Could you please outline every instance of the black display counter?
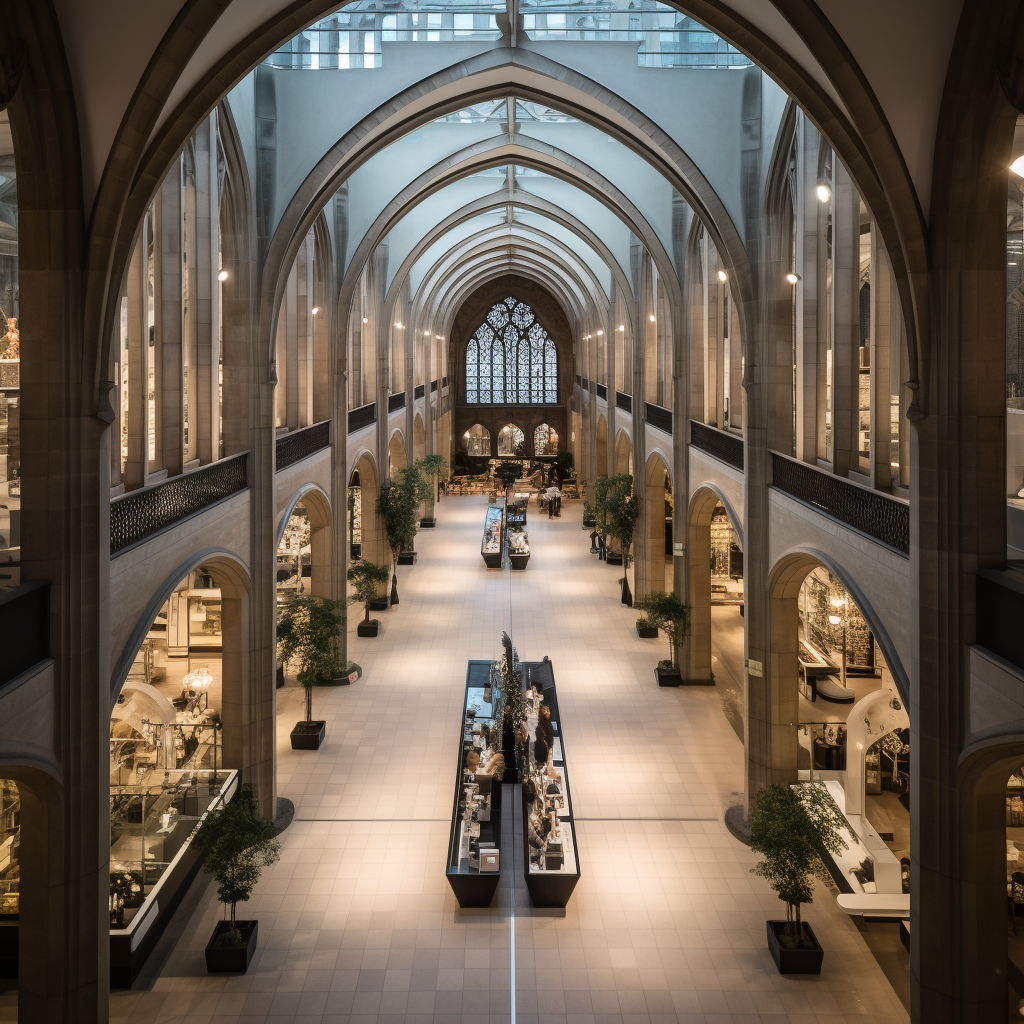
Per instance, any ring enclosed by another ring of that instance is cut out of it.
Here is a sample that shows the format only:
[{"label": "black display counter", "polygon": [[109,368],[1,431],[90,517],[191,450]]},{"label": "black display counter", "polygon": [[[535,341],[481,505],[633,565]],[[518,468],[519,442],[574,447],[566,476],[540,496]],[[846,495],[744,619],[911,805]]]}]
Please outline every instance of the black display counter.
[{"label": "black display counter", "polygon": [[[470,661],[468,665],[450,838],[446,871],[446,877],[461,907],[489,907],[498,886],[501,864],[501,779],[487,773],[485,769],[501,745],[501,726],[496,720],[497,691],[491,687],[492,661]],[[482,756],[479,769],[473,776],[464,770],[466,755],[474,749]]]},{"label": "black display counter", "polygon": [[541,662],[526,662],[521,665],[525,683],[539,694],[533,703],[538,710],[531,714],[528,724],[530,735],[534,736],[540,706],[548,706],[554,739],[549,768],[538,764],[534,757],[534,745],[531,739],[530,770],[522,786],[524,876],[534,907],[565,908],[580,878],[578,847],[574,825],[565,751],[552,664],[546,660]]}]

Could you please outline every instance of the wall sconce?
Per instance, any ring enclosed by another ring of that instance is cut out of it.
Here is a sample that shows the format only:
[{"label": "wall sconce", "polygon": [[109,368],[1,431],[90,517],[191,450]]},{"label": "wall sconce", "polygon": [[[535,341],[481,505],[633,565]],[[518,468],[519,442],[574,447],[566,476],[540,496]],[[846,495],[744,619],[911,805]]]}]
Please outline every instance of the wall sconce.
[{"label": "wall sconce", "polygon": [[394,325],[397,328],[401,329],[404,325],[400,322],[395,322]]},{"label": "wall sconce", "polygon": [[311,312],[313,316],[317,315],[319,311],[319,307],[317,306],[313,306]]},{"label": "wall sconce", "polygon": [[786,275],[786,280],[789,284],[794,285],[800,281],[801,279],[800,275],[799,275],[794,272],[791,272]]},{"label": "wall sconce", "polygon": [[365,317],[365,315],[362,319],[363,324],[368,324],[368,317]]},{"label": "wall sconce", "polygon": [[724,284],[728,279],[727,273],[723,270],[719,270],[717,273],[718,280]]},{"label": "wall sconce", "polygon": [[619,325],[619,327],[617,328],[619,332],[624,332],[625,328],[624,325]]},{"label": "wall sconce", "polygon": [[223,282],[227,280],[228,276],[228,272],[225,270],[221,270],[218,274],[217,278],[219,282]]},{"label": "wall sconce", "polygon": [[1024,156],[1020,156],[1011,163],[1009,168],[1011,171],[1019,176],[1024,177]]},{"label": "wall sconce", "polygon": [[655,322],[656,319],[654,314],[649,314],[648,318],[650,322]]},{"label": "wall sconce", "polygon": [[604,336],[602,335],[604,334],[603,330],[599,330],[596,332],[598,337]]},{"label": "wall sconce", "polygon": [[823,184],[819,184],[816,188],[816,193],[818,200],[822,203],[828,203],[831,197],[831,191],[827,185]]}]

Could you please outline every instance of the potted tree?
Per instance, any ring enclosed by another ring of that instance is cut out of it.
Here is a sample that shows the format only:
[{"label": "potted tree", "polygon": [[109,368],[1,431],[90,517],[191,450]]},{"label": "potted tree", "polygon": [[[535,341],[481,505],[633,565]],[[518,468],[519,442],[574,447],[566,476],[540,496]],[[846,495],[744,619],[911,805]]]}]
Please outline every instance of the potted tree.
[{"label": "potted tree", "polygon": [[280,615],[277,629],[278,657],[285,666],[295,657],[298,661],[297,679],[305,691],[305,720],[296,724],[291,733],[291,745],[293,749],[318,749],[325,737],[325,720],[312,720],[312,688],[319,683],[340,685],[350,683],[350,675],[342,675],[340,652],[340,632],[345,623],[339,609],[345,607],[339,602],[310,595],[293,597]]},{"label": "potted tree", "polygon": [[431,453],[416,461],[415,466],[428,485],[429,491],[425,499],[426,505],[426,515],[420,519],[420,528],[433,528],[436,524],[434,513],[435,496],[438,480],[448,473],[448,465],[446,461],[440,454]]},{"label": "potted tree", "polygon": [[361,637],[377,637],[379,628],[379,620],[370,618],[371,604],[378,599],[379,588],[387,583],[390,573],[389,566],[361,560],[351,564],[347,572],[347,580],[354,585],[356,593],[352,600],[364,602],[365,619],[357,625],[357,635]]},{"label": "potted tree", "polygon": [[780,973],[820,974],[824,952],[810,926],[801,919],[801,905],[812,902],[814,876],[824,879],[826,871],[820,857],[823,850],[836,854],[849,847],[841,832],[850,827],[823,785],[816,783],[792,787],[775,784],[760,790],[749,820],[752,850],[765,856],[751,871],[764,878],[787,906],[787,921],[771,920],[766,922],[769,949]]},{"label": "potted tree", "polygon": [[631,550],[640,512],[639,499],[633,494],[633,477],[628,474],[620,474],[611,478],[606,494],[606,520],[608,534],[618,543],[620,550],[619,560],[615,563],[609,555],[609,564],[622,564],[625,568],[629,567]]},{"label": "potted tree", "polygon": [[416,527],[416,513],[419,502],[416,496],[415,481],[406,476],[401,483],[390,481],[382,486],[377,503],[377,512],[391,551],[393,572],[390,604],[395,605],[399,603],[397,587],[397,568],[401,554],[413,545]]},{"label": "potted tree", "polygon": [[605,475],[596,477],[595,486],[595,502],[594,506],[595,524],[599,539],[599,549],[603,554],[604,559],[611,564],[621,564],[621,557],[616,561],[612,561],[608,558],[607,543],[610,536],[608,516],[609,515],[608,494],[611,483],[611,478]]},{"label": "potted tree", "polygon": [[674,592],[655,590],[649,593],[647,597],[636,603],[637,607],[655,627],[664,630],[670,644],[670,659],[660,661],[655,670],[656,677],[659,686],[679,686],[683,682],[678,665],[678,649],[684,643],[689,631],[689,606]]},{"label": "potted tree", "polygon": [[646,616],[642,616],[637,619],[635,623],[638,637],[642,639],[655,639],[658,635],[658,625]]},{"label": "potted tree", "polygon": [[193,841],[206,870],[217,882],[218,900],[229,909],[229,918],[219,921],[204,951],[208,973],[246,973],[256,948],[258,924],[257,920],[236,920],[236,905],[249,899],[264,867],[279,860],[280,848],[273,822],[261,817],[250,792],[242,791],[233,801],[208,813],[202,821]]},{"label": "potted tree", "polygon": [[595,506],[587,500],[584,500],[583,509],[583,529],[592,529],[597,525],[596,512]]}]

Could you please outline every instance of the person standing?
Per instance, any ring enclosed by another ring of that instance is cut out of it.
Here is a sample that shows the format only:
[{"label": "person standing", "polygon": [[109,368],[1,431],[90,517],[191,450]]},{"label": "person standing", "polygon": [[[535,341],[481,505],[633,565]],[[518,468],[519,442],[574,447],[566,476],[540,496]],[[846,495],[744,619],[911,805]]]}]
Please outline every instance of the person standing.
[{"label": "person standing", "polygon": [[550,761],[554,738],[553,727],[550,720],[551,711],[549,706],[542,705],[535,731],[534,758],[538,765],[546,766]]}]

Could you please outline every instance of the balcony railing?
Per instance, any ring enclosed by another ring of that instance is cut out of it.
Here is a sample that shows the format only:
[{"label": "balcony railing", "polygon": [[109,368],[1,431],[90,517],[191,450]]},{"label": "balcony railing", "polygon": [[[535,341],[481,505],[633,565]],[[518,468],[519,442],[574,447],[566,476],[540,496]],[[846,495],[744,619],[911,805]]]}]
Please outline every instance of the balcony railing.
[{"label": "balcony railing", "polygon": [[645,407],[646,422],[670,435],[673,433],[673,415],[671,410],[646,402]]},{"label": "balcony railing", "polygon": [[979,568],[976,577],[976,642],[1024,671],[1024,632],[1020,627],[1024,617],[1024,578],[1017,572]]},{"label": "balcony railing", "polygon": [[744,442],[742,438],[699,422],[690,420],[690,442],[692,446],[741,471],[744,471]]},{"label": "balcony railing", "polygon": [[308,427],[277,437],[275,446],[276,470],[281,471],[330,446],[330,421],[323,421]]},{"label": "balcony railing", "polygon": [[414,400],[418,400],[425,397],[425,384],[420,384],[415,387],[414,394]]},{"label": "balcony railing", "polygon": [[830,517],[896,550],[905,556],[910,554],[910,511],[909,504],[877,491],[856,485],[843,478],[819,470],[806,464],[772,452],[772,486],[803,502]]},{"label": "balcony railing", "polygon": [[4,657],[0,659],[0,687],[2,687],[50,656],[49,638],[50,634],[49,607],[51,581],[40,580],[26,583],[9,591],[0,593],[0,647],[4,652]]},{"label": "balcony railing", "polygon": [[372,424],[376,421],[376,404],[371,402],[348,412],[348,433],[352,434]]},{"label": "balcony railing", "polygon": [[628,413],[632,413],[632,397],[624,393],[616,391],[616,407]]},{"label": "balcony railing", "polygon": [[596,386],[598,398],[607,401],[607,387],[599,383]]},{"label": "balcony railing", "polygon": [[406,404],[406,393],[404,391],[390,395],[388,399],[388,410],[389,414],[404,408]]},{"label": "balcony railing", "polygon": [[110,502],[110,552],[115,555],[164,531],[247,488],[247,451],[159,484],[119,496]]}]

